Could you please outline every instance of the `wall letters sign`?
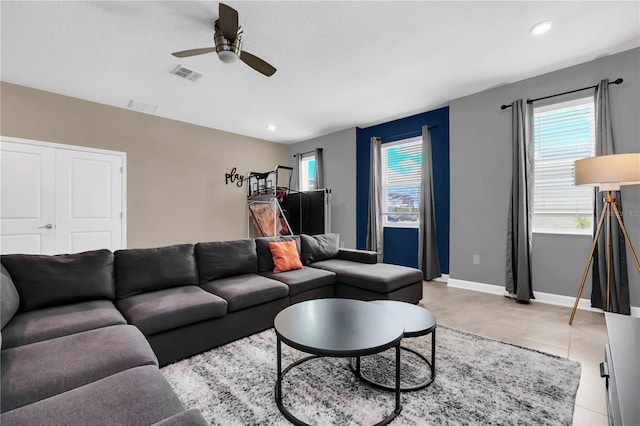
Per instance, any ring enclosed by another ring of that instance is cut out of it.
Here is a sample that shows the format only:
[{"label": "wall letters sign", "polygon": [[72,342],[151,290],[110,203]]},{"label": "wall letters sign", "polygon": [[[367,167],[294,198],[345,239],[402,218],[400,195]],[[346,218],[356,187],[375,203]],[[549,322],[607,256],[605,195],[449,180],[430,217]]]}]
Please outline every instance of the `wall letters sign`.
[{"label": "wall letters sign", "polygon": [[244,176],[237,173],[236,171],[236,167],[234,167],[229,173],[225,173],[225,184],[233,183],[235,182],[237,187],[242,187],[243,184],[245,180]]}]

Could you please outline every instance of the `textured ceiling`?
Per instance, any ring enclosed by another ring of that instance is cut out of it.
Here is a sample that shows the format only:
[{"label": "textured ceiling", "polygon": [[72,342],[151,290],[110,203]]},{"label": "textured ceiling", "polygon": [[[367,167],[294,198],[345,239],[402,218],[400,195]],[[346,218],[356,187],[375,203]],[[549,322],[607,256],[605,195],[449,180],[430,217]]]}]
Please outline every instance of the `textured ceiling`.
[{"label": "textured ceiling", "polygon": [[[131,99],[158,106],[155,115],[282,143],[291,143],[354,126],[363,127],[439,107],[451,99],[640,46],[640,2],[586,1],[552,2],[420,1],[405,2],[387,1],[364,2],[232,1],[226,3],[237,10],[244,33],[244,49],[268,61],[279,70],[269,79],[240,62],[225,65],[213,54],[181,59],[169,55],[174,51],[213,46],[212,28],[218,12],[218,2],[48,1],[1,1],[1,80],[126,109]],[[179,64],[204,74],[196,83],[168,73]],[[533,37],[528,28],[541,20],[552,20],[555,24],[548,35]],[[277,125],[275,132],[267,129],[269,124]]]}]

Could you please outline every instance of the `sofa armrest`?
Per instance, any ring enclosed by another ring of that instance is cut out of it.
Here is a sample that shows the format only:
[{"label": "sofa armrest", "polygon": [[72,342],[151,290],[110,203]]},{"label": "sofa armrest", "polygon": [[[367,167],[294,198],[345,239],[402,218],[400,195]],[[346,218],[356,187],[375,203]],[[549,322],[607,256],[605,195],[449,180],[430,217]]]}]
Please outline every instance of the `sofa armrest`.
[{"label": "sofa armrest", "polygon": [[341,248],[339,250],[337,258],[342,260],[346,260],[356,262],[370,264],[377,264],[377,252],[371,251],[352,249],[347,249]]}]

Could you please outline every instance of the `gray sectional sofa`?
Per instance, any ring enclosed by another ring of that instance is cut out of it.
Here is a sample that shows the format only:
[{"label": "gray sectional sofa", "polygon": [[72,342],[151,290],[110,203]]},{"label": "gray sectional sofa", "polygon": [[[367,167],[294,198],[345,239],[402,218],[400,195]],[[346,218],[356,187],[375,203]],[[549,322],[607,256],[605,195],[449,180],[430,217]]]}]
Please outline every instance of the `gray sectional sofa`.
[{"label": "gray sectional sofa", "polygon": [[[2,255],[1,260],[1,352],[0,423],[4,425],[46,424],[193,425],[207,424],[197,410],[186,410],[161,374],[159,367],[272,327],[275,315],[286,306],[305,300],[330,297],[345,297],[365,300],[391,299],[417,303],[422,297],[422,272],[416,269],[378,263],[374,252],[340,249],[337,233],[326,235],[265,238],[177,245],[152,249],[100,250],[68,255]],[[276,274],[268,242],[294,239],[304,268]]]}]

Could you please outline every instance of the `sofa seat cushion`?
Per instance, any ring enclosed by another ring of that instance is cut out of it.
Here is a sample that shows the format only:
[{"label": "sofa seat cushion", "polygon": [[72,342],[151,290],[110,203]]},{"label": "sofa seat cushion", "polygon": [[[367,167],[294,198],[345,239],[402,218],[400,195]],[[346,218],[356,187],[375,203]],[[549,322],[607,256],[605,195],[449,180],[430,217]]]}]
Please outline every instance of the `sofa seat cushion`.
[{"label": "sofa seat cushion", "polygon": [[323,261],[312,263],[311,267],[318,268],[335,272],[339,283],[380,293],[387,293],[417,282],[422,282],[422,272],[414,268],[383,263],[367,264],[338,259],[331,259]]},{"label": "sofa seat cushion", "polygon": [[232,312],[287,297],[289,294],[289,287],[284,283],[258,275],[252,274],[245,274],[241,275],[222,278],[205,283],[200,286],[207,291],[223,298],[228,302],[228,311]]},{"label": "sofa seat cushion", "polygon": [[146,336],[202,321],[226,315],[227,309],[227,302],[223,299],[207,292],[196,286],[183,286],[174,288],[145,293],[119,300],[117,306],[129,322],[139,328]]},{"label": "sofa seat cushion", "polygon": [[42,309],[16,314],[9,322],[2,331],[2,349],[6,349],[81,332],[114,325],[126,324],[126,320],[110,300],[85,302]]},{"label": "sofa seat cushion", "polygon": [[315,268],[303,267],[304,268],[280,273],[266,272],[260,274],[266,277],[283,282],[289,286],[289,296],[295,296],[301,293],[330,285],[334,285],[336,281],[336,273],[329,271]]},{"label": "sofa seat cushion", "polygon": [[147,340],[136,327],[128,325],[116,325],[70,335],[0,351],[0,365],[2,371],[0,385],[2,413],[41,400],[137,366],[148,365],[157,365],[157,359]]},{"label": "sofa seat cushion", "polygon": [[94,300],[115,298],[115,285],[113,277],[113,254],[108,250],[102,249],[87,252],[61,255],[35,255],[21,254],[3,255],[0,260],[10,275],[20,295],[20,311],[29,311],[48,307]]},{"label": "sofa seat cushion", "polygon": [[3,426],[26,425],[109,426],[113,425],[126,426],[150,425],[184,411],[183,406],[160,371],[156,366],[142,366],[126,370],[108,377],[34,403],[3,413],[0,417],[0,422]]}]

